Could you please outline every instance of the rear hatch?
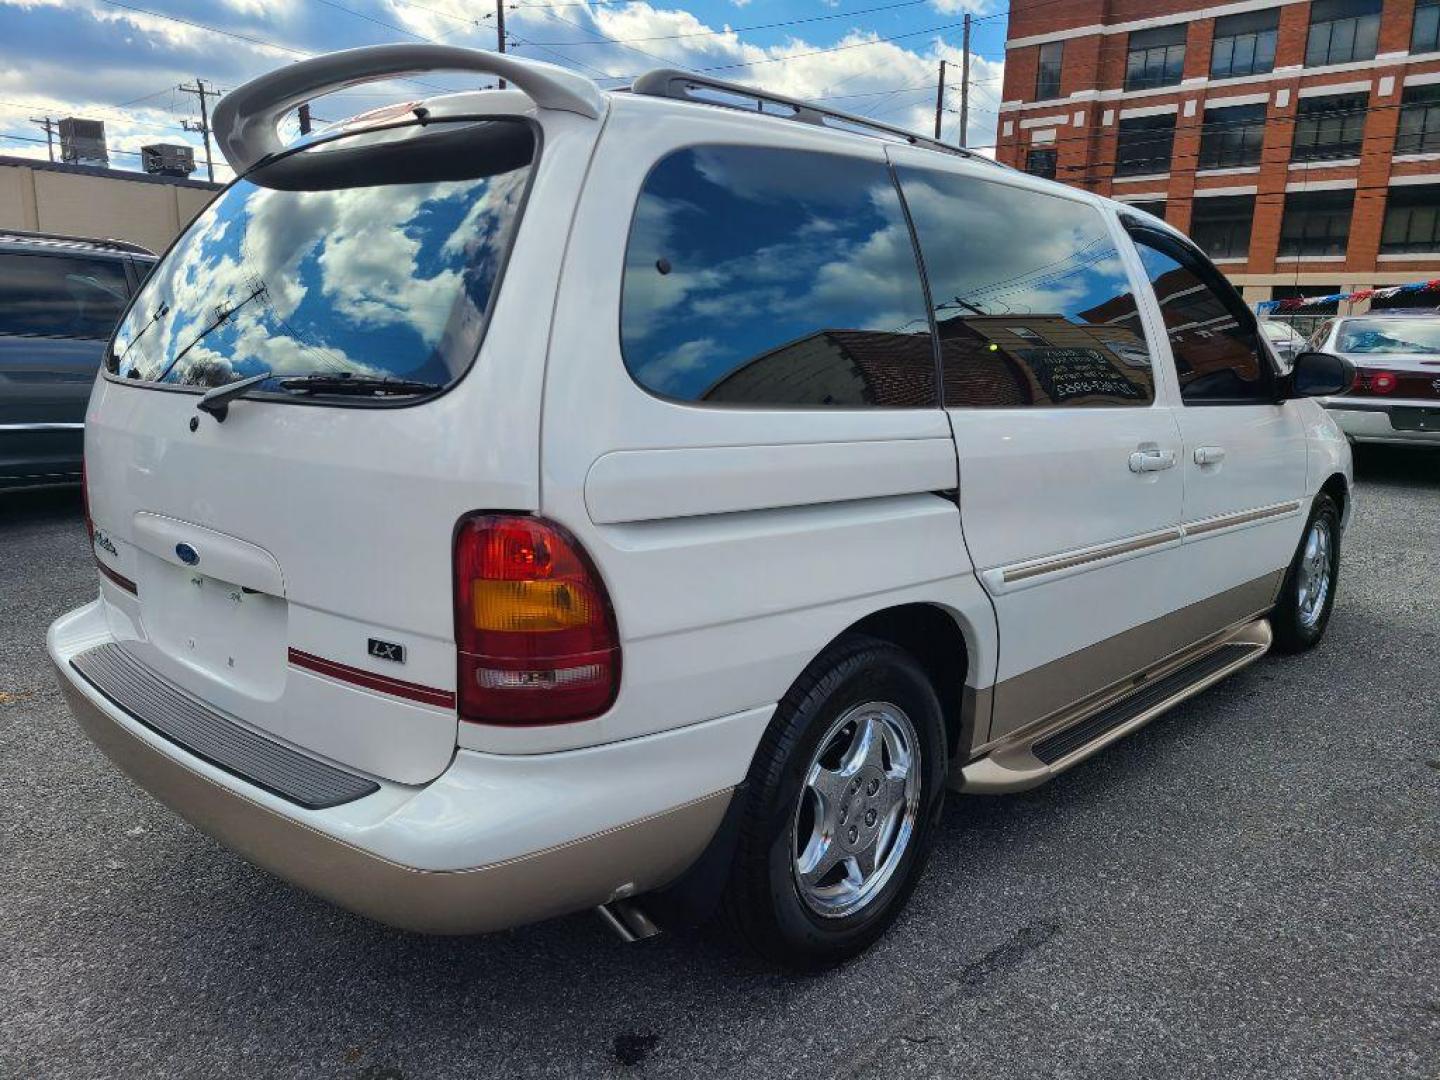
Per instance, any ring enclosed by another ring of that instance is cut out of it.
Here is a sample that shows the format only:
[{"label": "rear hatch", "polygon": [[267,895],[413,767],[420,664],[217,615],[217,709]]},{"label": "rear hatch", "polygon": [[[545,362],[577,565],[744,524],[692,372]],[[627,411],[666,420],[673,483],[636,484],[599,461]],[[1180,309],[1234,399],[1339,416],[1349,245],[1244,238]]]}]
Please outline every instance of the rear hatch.
[{"label": "rear hatch", "polygon": [[[223,192],[179,240],[141,289],[117,331],[87,415],[86,452],[97,559],[112,571],[103,589],[112,630],[133,655],[202,700],[247,724],[336,763],[402,783],[422,783],[444,771],[456,744],[451,544],[457,518],[476,508],[534,509],[538,501],[538,416],[512,415],[532,394],[521,384],[497,395],[495,373],[477,374],[507,338],[496,303],[502,271],[518,240],[539,143],[535,121],[514,116],[419,122],[407,113],[405,121],[320,139],[262,164]],[[197,409],[205,392],[259,376],[224,409]],[[507,357],[505,379],[542,379],[544,357]],[[519,290],[531,300],[554,282],[530,280]]]}]

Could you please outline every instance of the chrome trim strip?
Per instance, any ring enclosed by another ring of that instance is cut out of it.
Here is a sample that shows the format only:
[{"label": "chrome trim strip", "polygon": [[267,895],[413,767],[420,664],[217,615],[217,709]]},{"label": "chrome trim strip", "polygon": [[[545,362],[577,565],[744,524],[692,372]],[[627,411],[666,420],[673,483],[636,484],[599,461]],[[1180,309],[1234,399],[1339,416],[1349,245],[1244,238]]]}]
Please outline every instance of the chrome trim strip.
[{"label": "chrome trim strip", "polygon": [[1179,527],[1116,542],[1083,552],[1058,556],[1039,562],[1003,569],[1003,581],[1007,584],[1032,578],[1045,574],[1068,569],[1120,555],[1127,554],[1179,540],[1184,536]]},{"label": "chrome trim strip", "polygon": [[84,422],[38,422],[36,423],[14,423],[0,424],[0,432],[11,431],[83,430]]},{"label": "chrome trim strip", "polygon": [[1230,527],[1288,515],[1298,511],[1302,505],[1297,499],[1292,501],[1274,506],[1239,512],[1182,524],[1181,530],[1185,536],[1200,536]]}]

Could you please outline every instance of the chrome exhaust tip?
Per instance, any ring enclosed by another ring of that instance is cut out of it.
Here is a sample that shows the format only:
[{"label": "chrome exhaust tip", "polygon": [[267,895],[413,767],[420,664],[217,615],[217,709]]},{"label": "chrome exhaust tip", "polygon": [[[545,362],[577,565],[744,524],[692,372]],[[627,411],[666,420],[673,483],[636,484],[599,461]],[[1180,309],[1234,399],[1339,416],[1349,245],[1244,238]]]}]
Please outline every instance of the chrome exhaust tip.
[{"label": "chrome exhaust tip", "polygon": [[627,943],[632,943],[659,935],[662,931],[634,901],[626,899],[617,899],[598,906],[594,909],[600,917],[621,940]]}]

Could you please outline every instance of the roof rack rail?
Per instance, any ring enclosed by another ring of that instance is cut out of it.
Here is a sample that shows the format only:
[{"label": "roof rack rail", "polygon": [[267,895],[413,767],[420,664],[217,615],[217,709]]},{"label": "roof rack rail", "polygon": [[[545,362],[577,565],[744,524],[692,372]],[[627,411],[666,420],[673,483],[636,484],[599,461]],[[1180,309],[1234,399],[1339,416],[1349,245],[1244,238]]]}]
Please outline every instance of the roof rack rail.
[{"label": "roof rack rail", "polygon": [[86,245],[92,247],[107,248],[122,252],[155,256],[155,251],[140,244],[113,238],[85,237],[81,236],[11,228],[0,228],[0,242],[12,239],[27,241],[36,241]]},{"label": "roof rack rail", "polygon": [[[642,75],[634,81],[630,89],[634,93],[648,96],[663,97],[720,107],[756,111],[762,114],[874,137],[878,136],[952,154],[1004,168],[992,159],[971,151],[861,116],[818,106],[812,103],[739,84],[673,69],[656,69]],[[727,101],[699,95],[696,91],[709,91],[729,96],[739,100]],[[768,104],[790,110],[788,114],[765,111]]]},{"label": "roof rack rail", "polygon": [[501,77],[531,98],[539,108],[569,112],[597,120],[605,110],[605,95],[591,79],[553,64],[484,50],[426,43],[404,43],[362,47],[328,54],[285,65],[248,82],[225,95],[215,107],[211,125],[223,155],[237,174],[243,173],[263,159],[285,149],[276,129],[277,121],[290,110],[315,97],[366,82],[429,71],[446,70],[475,72]]}]

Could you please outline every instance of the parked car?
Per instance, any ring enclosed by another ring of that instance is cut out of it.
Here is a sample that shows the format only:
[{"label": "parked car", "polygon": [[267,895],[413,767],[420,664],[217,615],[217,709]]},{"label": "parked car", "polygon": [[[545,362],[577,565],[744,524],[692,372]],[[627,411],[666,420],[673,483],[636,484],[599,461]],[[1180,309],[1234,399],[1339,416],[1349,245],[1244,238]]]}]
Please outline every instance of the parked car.
[{"label": "parked car", "polygon": [[[945,794],[1023,791],[1049,779],[1270,650],[1305,650],[1325,633],[1351,500],[1349,446],[1310,395],[1343,389],[1345,362],[1318,354],[1279,374],[1241,297],[1182,234],[1109,201],[880,124],[676,71],[651,72],[623,94],[539,62],[443,46],[374,47],[293,64],[231,92],[213,114],[218,142],[238,176],[162,261],[122,320],[89,408],[86,458],[100,596],[52,626],[48,646],[79,724],[139,784],[245,857],[344,906],[400,927],[442,933],[490,931],[597,905],[624,933],[719,912],[762,954],[798,968],[833,963],[874,941],[905,904],[941,828]],[[364,115],[287,148],[274,129],[287,108],[342,85],[435,68],[503,77],[509,89],[447,96]]]},{"label": "parked car", "polygon": [[1351,389],[1345,394],[1325,399],[1323,403],[1348,438],[1355,442],[1440,445],[1440,315],[1434,309],[1418,311],[1393,310],[1328,320],[1311,339],[1311,348],[1343,356],[1354,365],[1358,375]]},{"label": "parked car", "polygon": [[1260,319],[1260,326],[1264,334],[1268,338],[1277,358],[1286,366],[1292,364],[1296,355],[1305,348],[1305,338],[1289,323],[1274,319]]},{"label": "parked car", "polygon": [[147,249],[128,242],[0,230],[0,490],[80,481],[85,408],[108,341],[127,303],[156,257]]}]

